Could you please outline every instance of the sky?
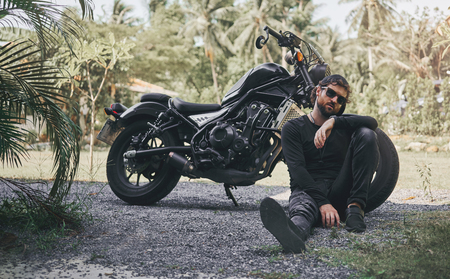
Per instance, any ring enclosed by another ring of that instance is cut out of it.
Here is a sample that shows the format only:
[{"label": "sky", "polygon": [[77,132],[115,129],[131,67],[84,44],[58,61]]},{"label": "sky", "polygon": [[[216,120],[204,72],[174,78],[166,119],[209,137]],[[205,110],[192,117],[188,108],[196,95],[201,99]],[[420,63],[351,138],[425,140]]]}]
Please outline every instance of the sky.
[{"label": "sky", "polygon": [[[324,5],[317,9],[316,18],[321,18],[325,17],[329,18],[328,25],[333,28],[337,26],[339,28],[339,32],[346,35],[349,25],[344,21],[351,10],[358,6],[361,1],[356,1],[349,3],[342,4],[338,4],[339,0],[313,0],[313,3]],[[418,6],[421,8],[427,6],[431,9],[438,7],[446,15],[450,15],[450,10],[448,10],[450,4],[450,0],[414,0],[408,1],[402,0],[404,1],[397,1],[396,10],[400,13],[403,11],[413,15]]]},{"label": "sky", "polygon": [[[361,1],[355,0],[354,2],[343,4],[338,4],[339,0],[313,0],[313,3],[323,5],[316,10],[315,19],[327,17],[329,20],[328,24],[333,28],[337,26],[341,34],[346,34],[349,26],[345,23],[345,19],[351,10],[358,5]],[[405,0],[401,1],[397,1],[397,12],[405,11],[412,15],[418,6],[421,7],[427,6],[432,9],[435,7],[439,7],[446,15],[450,15],[450,10],[447,9],[450,5],[450,0]],[[134,6],[134,13],[136,17],[148,18],[147,5],[148,0],[122,0],[123,4]],[[103,14],[102,7],[107,11],[112,11],[114,0],[93,0],[95,6],[94,15],[96,19]],[[78,1],[76,0],[50,0],[62,5],[77,5]]]}]

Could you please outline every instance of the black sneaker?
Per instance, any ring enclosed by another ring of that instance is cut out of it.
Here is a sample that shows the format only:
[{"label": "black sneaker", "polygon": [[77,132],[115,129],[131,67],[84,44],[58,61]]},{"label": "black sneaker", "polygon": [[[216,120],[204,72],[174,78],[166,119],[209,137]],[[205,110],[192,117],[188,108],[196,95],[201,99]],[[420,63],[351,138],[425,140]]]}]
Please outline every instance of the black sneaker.
[{"label": "black sneaker", "polygon": [[299,253],[305,250],[305,244],[302,238],[302,233],[294,223],[288,217],[280,204],[273,199],[268,197],[267,197],[262,200],[260,207],[260,211],[261,219],[266,229],[273,234],[280,243],[286,252],[290,252]]},{"label": "black sneaker", "polygon": [[364,211],[357,206],[355,205],[351,205],[350,207],[346,209],[345,214],[346,212],[346,225],[345,227],[347,231],[352,232],[364,232],[366,229],[366,225],[364,221]]}]

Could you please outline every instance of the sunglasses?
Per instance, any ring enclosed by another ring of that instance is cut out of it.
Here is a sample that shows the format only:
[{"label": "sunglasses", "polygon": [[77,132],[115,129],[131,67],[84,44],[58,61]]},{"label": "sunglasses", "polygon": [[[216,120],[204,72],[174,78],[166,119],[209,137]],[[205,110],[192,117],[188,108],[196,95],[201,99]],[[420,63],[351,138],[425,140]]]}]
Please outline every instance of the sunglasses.
[{"label": "sunglasses", "polygon": [[326,89],[326,94],[328,97],[332,99],[336,96],[338,96],[337,101],[338,104],[341,105],[345,104],[347,101],[348,100],[344,97],[339,95],[332,89],[328,87],[321,87],[322,89]]}]

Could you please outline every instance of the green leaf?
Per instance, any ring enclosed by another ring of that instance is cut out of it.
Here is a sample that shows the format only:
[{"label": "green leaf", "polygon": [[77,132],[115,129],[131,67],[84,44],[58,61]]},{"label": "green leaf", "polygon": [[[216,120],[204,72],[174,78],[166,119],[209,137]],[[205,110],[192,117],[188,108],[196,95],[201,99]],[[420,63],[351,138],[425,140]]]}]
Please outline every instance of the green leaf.
[{"label": "green leaf", "polygon": [[[27,158],[27,153],[23,146],[25,136],[28,131],[13,125],[28,115],[32,115],[32,123],[41,125],[46,122],[47,132],[53,145],[53,151],[55,179],[50,195],[59,200],[65,197],[75,176],[79,160],[79,148],[77,138],[79,129],[62,110],[60,105],[65,103],[65,97],[58,93],[57,80],[65,77],[60,76],[60,71],[56,68],[45,65],[44,61],[20,63],[25,60],[33,60],[33,54],[37,51],[29,51],[30,47],[37,48],[26,40],[8,44],[0,48],[0,94],[0,160],[4,163],[19,166],[21,158]],[[32,63],[38,63],[41,67],[34,67]]]}]

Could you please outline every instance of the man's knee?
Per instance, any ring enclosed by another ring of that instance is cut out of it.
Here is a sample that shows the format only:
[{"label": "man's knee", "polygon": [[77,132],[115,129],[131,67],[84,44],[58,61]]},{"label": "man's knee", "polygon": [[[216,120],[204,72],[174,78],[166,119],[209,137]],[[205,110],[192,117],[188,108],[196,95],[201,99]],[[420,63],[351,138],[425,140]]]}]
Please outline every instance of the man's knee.
[{"label": "man's knee", "polygon": [[291,218],[295,216],[302,216],[309,220],[310,222],[314,222],[315,219],[318,218],[319,210],[317,204],[312,197],[303,191],[297,189],[292,192],[289,201],[289,215]]},{"label": "man's knee", "polygon": [[377,142],[377,134],[371,129],[364,127],[360,127],[354,132],[352,137],[357,140],[358,140],[371,144],[376,144]]},{"label": "man's knee", "polygon": [[353,133],[352,138],[353,144],[355,147],[372,148],[373,152],[378,152],[378,144],[377,135],[374,131],[370,129],[365,127],[360,127],[362,128],[359,128]]},{"label": "man's knee", "polygon": [[375,169],[377,167],[380,155],[379,150],[378,144],[377,135],[374,131],[370,129],[365,127],[361,127],[356,130],[353,134],[352,139],[352,143],[351,143],[353,151],[354,156],[358,156],[365,161],[369,158],[372,160],[366,161],[373,163]]}]

